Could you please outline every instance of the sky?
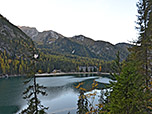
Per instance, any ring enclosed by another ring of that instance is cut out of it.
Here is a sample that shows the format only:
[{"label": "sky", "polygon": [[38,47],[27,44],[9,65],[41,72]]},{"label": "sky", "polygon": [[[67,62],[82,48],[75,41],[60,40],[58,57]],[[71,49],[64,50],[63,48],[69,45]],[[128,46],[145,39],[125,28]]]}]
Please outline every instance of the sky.
[{"label": "sky", "polygon": [[23,26],[36,27],[38,31],[51,30],[55,31],[67,37],[71,37],[77,35],[83,35],[87,37],[91,38],[95,40],[100,40],[107,41],[114,44],[121,42],[128,42],[137,39],[137,30],[135,30],[135,26],[136,26],[135,22],[137,19],[136,14],[137,16],[137,11],[136,4],[138,0],[0,0],[1,5],[0,8],[0,13],[9,20],[9,21],[18,26]]}]

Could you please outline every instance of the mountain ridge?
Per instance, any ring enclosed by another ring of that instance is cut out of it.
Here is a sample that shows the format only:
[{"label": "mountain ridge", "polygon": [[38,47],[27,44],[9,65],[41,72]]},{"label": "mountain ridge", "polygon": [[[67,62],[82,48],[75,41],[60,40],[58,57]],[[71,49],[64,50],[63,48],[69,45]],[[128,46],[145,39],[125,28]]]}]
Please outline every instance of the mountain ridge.
[{"label": "mountain ridge", "polygon": [[[109,60],[113,60],[117,57],[115,55],[119,50],[120,54],[120,59],[123,60],[128,56],[129,52],[127,49],[127,48],[131,47],[131,45],[127,43],[119,43],[114,45],[109,42],[103,41],[98,40],[96,41],[91,38],[87,37],[83,35],[76,35],[72,37],[66,37],[56,32],[51,30],[40,32],[35,28],[34,29],[30,27],[20,26],[20,29],[24,32],[31,37],[36,44],[39,49],[49,49],[50,52],[55,52],[63,54],[63,55],[68,54],[80,56],[84,57],[97,58],[98,58],[109,61]],[[37,35],[30,33],[38,33]],[[35,32],[32,31],[35,30]]]}]

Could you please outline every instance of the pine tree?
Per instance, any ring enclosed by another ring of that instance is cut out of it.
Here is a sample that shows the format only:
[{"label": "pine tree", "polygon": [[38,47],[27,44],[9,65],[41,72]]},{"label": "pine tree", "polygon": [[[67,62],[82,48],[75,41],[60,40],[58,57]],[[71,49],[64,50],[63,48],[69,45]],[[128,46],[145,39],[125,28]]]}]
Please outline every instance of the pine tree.
[{"label": "pine tree", "polygon": [[137,43],[138,45],[135,50],[135,51],[139,52],[138,53],[136,60],[137,58],[139,62],[140,60],[141,65],[139,66],[141,66],[141,70],[140,70],[143,75],[144,75],[146,79],[145,81],[147,86],[148,86],[149,81],[150,77],[150,73],[149,72],[151,71],[149,71],[151,67],[151,63],[150,63],[151,61],[150,60],[152,56],[152,29],[151,31],[152,23],[152,11],[151,13],[152,7],[152,1],[150,0],[140,0],[137,4],[138,10],[139,16],[138,14],[138,19],[137,23],[138,25],[137,29],[139,30],[139,37]]},{"label": "pine tree", "polygon": [[128,60],[123,66],[120,75],[116,74],[115,75],[116,82],[111,82],[110,87],[111,90],[110,95],[108,98],[108,104],[106,104],[106,108],[111,112],[109,113],[116,114],[133,114],[137,113],[141,114],[147,114],[146,110],[147,104],[147,100],[145,97],[144,88],[142,88],[143,86],[143,81],[141,81],[145,78],[138,72],[138,67],[136,67],[140,64],[134,60],[134,54],[132,54],[130,58]]}]

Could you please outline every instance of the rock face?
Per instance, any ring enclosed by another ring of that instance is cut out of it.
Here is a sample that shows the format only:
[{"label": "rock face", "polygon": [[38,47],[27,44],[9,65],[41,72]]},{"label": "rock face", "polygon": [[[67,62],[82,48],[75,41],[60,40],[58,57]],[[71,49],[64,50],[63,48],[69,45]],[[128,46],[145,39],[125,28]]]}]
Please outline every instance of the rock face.
[{"label": "rock face", "polygon": [[59,53],[65,55],[65,54],[81,56],[82,57],[99,58],[105,60],[113,60],[117,57],[115,56],[118,51],[120,52],[120,59],[123,60],[128,56],[129,52],[127,48],[131,47],[131,45],[126,43],[121,43],[114,45],[108,42],[102,41],[94,41],[93,39],[80,35],[74,36],[69,38],[62,35],[58,33],[51,30],[47,31],[39,32],[35,29],[37,28],[24,27],[20,27],[22,31],[26,33],[27,35],[31,37],[36,44],[38,48],[43,49],[41,50],[47,49],[49,53]]},{"label": "rock face", "polygon": [[31,27],[18,26],[19,28],[31,38],[33,39],[38,36],[38,32],[39,33],[37,29],[33,27],[29,28]]},{"label": "rock face", "polygon": [[0,17],[0,52],[4,52],[4,50],[11,56],[21,56],[28,55],[30,54],[33,49],[34,51],[34,44],[30,37],[29,37],[17,27],[11,23],[4,17],[1,14]]},{"label": "rock face", "polygon": [[62,35],[51,30],[47,31],[39,32],[36,28],[32,27],[19,26],[20,29],[24,32],[30,37],[33,38],[31,39],[37,43],[50,44],[56,40],[62,38],[64,38],[64,36],[62,36]]}]

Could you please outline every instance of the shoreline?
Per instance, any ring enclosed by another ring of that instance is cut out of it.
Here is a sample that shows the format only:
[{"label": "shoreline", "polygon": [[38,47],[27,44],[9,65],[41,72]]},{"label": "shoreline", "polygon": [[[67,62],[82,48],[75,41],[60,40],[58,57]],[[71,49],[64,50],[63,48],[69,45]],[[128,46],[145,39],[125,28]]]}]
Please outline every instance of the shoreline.
[{"label": "shoreline", "polygon": [[4,78],[17,77],[23,77],[27,75],[23,74],[17,74],[11,75],[5,74],[7,75],[0,75],[0,79],[3,78]]},{"label": "shoreline", "polygon": [[98,74],[109,75],[111,73],[99,72],[101,73],[97,72],[62,72],[60,73],[45,73],[39,74],[35,74],[36,77],[42,77],[53,76],[66,75],[79,74]]},{"label": "shoreline", "polygon": [[[43,74],[36,73],[35,76],[38,77],[43,77],[56,76],[70,75],[77,74],[97,74],[101,75],[99,74],[103,75],[101,74],[105,75],[109,75],[111,73],[101,72],[61,72],[59,73],[41,73]],[[5,74],[7,75],[0,75],[0,79],[3,78],[16,77],[23,77],[27,75],[23,74],[17,74],[11,75]]]}]

